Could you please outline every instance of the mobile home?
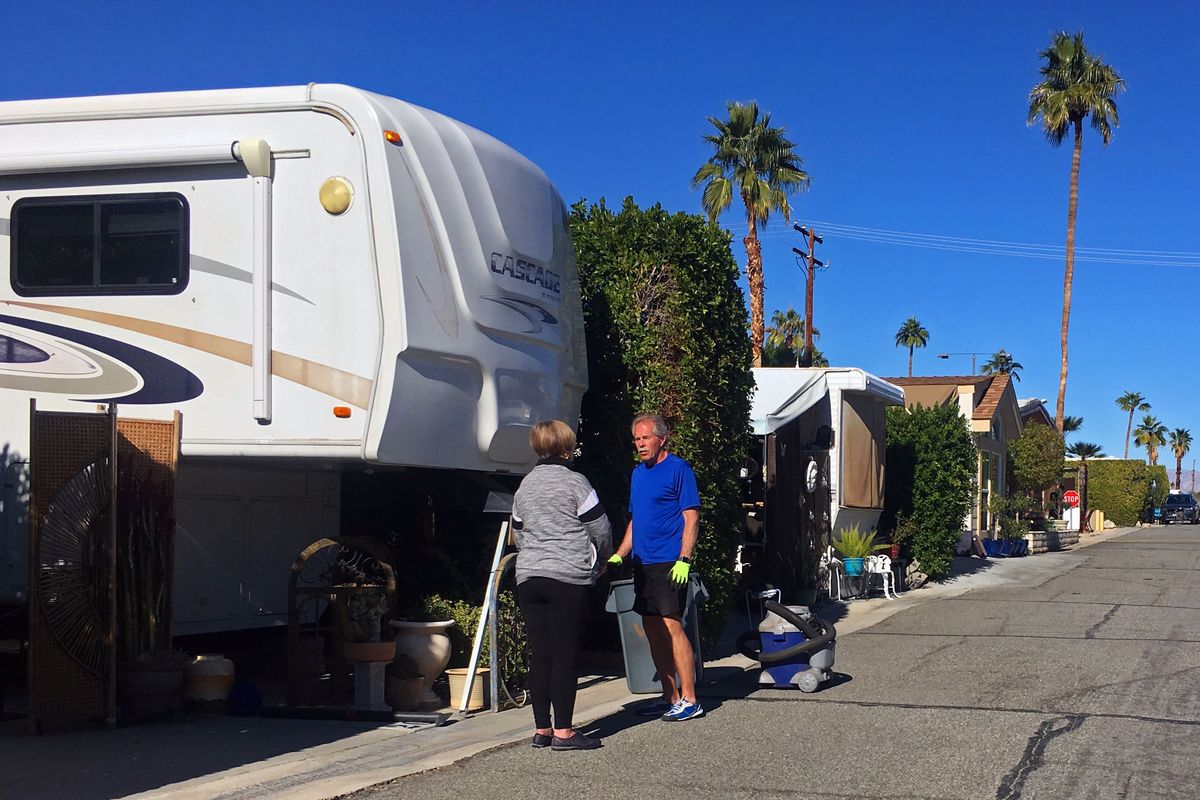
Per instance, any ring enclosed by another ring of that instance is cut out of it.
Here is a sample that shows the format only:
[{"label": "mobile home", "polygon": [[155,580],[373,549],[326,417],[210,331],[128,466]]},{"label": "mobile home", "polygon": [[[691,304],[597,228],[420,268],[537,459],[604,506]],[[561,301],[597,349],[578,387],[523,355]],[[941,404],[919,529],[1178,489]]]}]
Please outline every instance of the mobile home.
[{"label": "mobile home", "polygon": [[352,469],[440,470],[443,475],[521,473],[533,466],[526,438],[532,423],[547,418],[577,419],[586,374],[579,292],[565,208],[550,180],[534,164],[486,134],[427,109],[343,85],[306,86],[27,101],[0,103],[0,232],[9,242],[0,252],[9,279],[0,282],[0,455],[4,477],[0,529],[0,601],[19,602],[27,586],[25,493],[31,397],[41,409],[87,410],[116,401],[122,416],[154,418],[183,414],[182,458],[177,487],[176,630],[189,633],[270,625],[284,618],[288,566],[300,547],[338,531],[342,474]]}]

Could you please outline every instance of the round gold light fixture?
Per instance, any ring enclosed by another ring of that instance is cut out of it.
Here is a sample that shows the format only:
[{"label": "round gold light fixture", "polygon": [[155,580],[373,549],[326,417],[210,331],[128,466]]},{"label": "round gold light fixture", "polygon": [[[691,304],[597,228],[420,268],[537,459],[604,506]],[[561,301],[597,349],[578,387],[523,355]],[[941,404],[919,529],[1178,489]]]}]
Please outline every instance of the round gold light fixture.
[{"label": "round gold light fixture", "polygon": [[323,208],[331,215],[340,215],[346,212],[351,205],[353,197],[353,188],[347,179],[336,175],[324,181],[319,190],[319,199]]}]

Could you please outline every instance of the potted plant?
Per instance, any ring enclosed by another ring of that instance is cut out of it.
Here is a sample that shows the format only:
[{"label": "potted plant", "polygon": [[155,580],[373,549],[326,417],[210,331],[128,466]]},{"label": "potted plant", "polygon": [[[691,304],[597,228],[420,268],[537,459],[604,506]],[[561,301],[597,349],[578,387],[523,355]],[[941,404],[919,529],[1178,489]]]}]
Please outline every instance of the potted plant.
[{"label": "potted plant", "polygon": [[151,718],[181,709],[184,668],[191,657],[172,649],[172,608],[171,599],[174,553],[173,546],[174,522],[172,489],[169,482],[145,467],[132,453],[123,452],[118,456],[116,548],[117,574],[117,695],[121,716],[125,721]]},{"label": "potted plant", "polygon": [[386,590],[381,586],[344,587],[343,592],[344,601],[340,607],[342,615],[343,655],[348,662],[368,662],[391,661],[395,654],[395,642],[383,639],[383,620],[389,608]]},{"label": "potted plant", "polygon": [[891,540],[889,556],[894,560],[898,559],[904,542],[913,539],[917,531],[917,523],[910,517],[901,512],[896,515],[895,525],[891,535]]},{"label": "potted plant", "polygon": [[876,551],[890,549],[890,543],[875,543],[876,532],[873,530],[866,533],[861,532],[858,525],[854,523],[851,527],[840,529],[837,535],[831,542],[833,546],[843,557],[843,565],[846,574],[852,576],[861,575],[864,559]]},{"label": "potted plant", "polygon": [[386,667],[385,696],[387,704],[395,710],[410,711],[417,709],[420,703],[425,682],[416,662],[409,656],[403,653],[397,653],[392,663]]}]

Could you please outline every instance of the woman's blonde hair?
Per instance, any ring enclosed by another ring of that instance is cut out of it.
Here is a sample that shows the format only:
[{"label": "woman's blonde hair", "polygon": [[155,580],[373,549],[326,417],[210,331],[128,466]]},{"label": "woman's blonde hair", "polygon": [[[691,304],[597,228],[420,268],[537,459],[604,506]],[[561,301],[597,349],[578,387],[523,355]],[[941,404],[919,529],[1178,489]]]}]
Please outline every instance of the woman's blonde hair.
[{"label": "woman's blonde hair", "polygon": [[531,447],[539,458],[569,455],[575,452],[577,441],[575,433],[567,424],[559,420],[536,423],[531,430],[529,438]]}]

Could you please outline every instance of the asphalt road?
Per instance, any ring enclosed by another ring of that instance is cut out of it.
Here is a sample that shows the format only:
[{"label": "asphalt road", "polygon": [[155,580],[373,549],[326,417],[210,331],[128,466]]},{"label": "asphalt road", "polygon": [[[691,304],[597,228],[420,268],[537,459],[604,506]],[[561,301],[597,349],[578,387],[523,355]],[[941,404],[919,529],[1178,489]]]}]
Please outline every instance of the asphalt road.
[{"label": "asphalt road", "polygon": [[1063,572],[920,604],[864,631],[839,637],[835,670],[843,675],[816,694],[756,689],[749,678],[733,677],[703,691],[707,717],[680,725],[644,720],[626,711],[588,726],[605,738],[602,750],[584,753],[537,752],[525,745],[501,747],[442,769],[415,775],[354,795],[355,800],[391,798],[628,798],[632,800],[708,797],[735,798],[1198,798],[1200,787],[1200,525],[1147,529],[1062,555]]}]

